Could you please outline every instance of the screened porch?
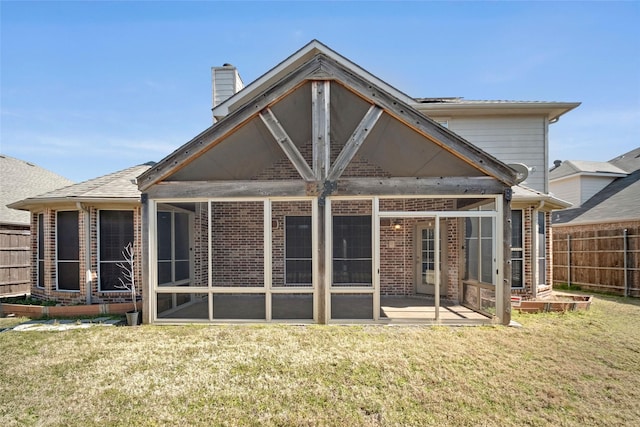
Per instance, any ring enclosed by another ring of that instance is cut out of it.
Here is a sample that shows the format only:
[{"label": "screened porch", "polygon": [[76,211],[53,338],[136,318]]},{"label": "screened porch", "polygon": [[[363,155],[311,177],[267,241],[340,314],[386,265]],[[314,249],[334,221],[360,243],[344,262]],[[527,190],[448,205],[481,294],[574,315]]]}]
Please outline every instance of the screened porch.
[{"label": "screened porch", "polygon": [[315,197],[187,200],[154,200],[149,203],[150,245],[151,321],[156,323],[229,322],[356,323],[360,322],[459,324],[492,323],[500,311],[501,294],[502,269],[496,267],[502,248],[502,197],[351,197],[327,197],[322,207]]}]

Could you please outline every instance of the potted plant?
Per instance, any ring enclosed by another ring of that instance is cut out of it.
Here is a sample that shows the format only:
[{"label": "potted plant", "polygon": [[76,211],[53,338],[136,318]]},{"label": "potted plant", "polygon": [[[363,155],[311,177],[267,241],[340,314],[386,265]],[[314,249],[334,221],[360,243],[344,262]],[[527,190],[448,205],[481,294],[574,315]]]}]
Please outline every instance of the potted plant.
[{"label": "potted plant", "polygon": [[122,277],[118,278],[120,284],[114,286],[119,289],[124,289],[130,292],[134,307],[133,311],[126,312],[127,324],[130,326],[135,326],[139,324],[139,313],[137,309],[137,299],[135,283],[134,264],[134,249],[132,244],[130,241],[121,252],[125,261],[115,264],[122,270]]}]

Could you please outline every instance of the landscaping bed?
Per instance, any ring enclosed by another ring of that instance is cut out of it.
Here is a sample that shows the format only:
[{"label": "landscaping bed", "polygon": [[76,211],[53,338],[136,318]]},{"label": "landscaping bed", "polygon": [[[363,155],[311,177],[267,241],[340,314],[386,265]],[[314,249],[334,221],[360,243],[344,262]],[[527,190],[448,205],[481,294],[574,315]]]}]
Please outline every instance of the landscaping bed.
[{"label": "landscaping bed", "polygon": [[110,314],[124,314],[129,311],[133,310],[133,303],[117,303],[101,304],[79,305],[71,305],[67,306],[61,305],[41,305],[5,303],[0,303],[0,316],[6,316],[11,315],[15,316],[32,318],[53,317],[63,317],[92,316]]},{"label": "landscaping bed", "polygon": [[512,308],[522,313],[560,312],[583,310],[588,310],[591,304],[593,297],[590,295],[585,296],[579,295],[554,295],[552,298],[546,299],[522,301],[512,301]]}]

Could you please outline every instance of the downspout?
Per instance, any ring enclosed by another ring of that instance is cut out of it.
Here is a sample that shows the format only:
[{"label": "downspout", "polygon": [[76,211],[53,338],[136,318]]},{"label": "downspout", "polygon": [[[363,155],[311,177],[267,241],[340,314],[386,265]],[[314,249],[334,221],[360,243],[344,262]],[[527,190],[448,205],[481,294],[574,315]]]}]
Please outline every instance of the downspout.
[{"label": "downspout", "polygon": [[84,212],[85,240],[85,255],[84,253],[86,271],[85,274],[85,282],[86,304],[92,304],[92,283],[91,260],[91,237],[90,210],[85,207],[81,202],[77,202],[76,205],[79,211]]},{"label": "downspout", "polygon": [[538,282],[539,282],[538,258],[539,247],[538,238],[538,227],[539,229],[538,214],[539,210],[545,205],[545,200],[540,200],[538,206],[533,209],[532,216],[532,223],[536,224],[535,230],[532,226],[532,266],[532,296],[534,300],[537,299]]}]

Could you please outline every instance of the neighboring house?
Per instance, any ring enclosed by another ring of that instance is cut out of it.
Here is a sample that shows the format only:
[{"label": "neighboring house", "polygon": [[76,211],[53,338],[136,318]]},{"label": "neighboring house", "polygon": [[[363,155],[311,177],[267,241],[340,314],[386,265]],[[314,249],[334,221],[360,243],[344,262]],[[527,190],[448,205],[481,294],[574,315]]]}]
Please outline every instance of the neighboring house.
[{"label": "neighboring house", "polygon": [[553,214],[554,234],[554,283],[566,283],[583,288],[640,297],[640,147],[606,162],[594,162],[572,161],[556,162],[556,167],[550,172],[550,189],[557,194],[564,194],[566,198],[574,198],[574,208]]},{"label": "neighboring house", "polygon": [[0,297],[5,297],[29,294],[31,286],[31,258],[30,217],[29,213],[7,207],[7,204],[74,183],[61,176],[25,161],[4,155],[0,155]]},{"label": "neighboring house", "polygon": [[[391,321],[393,310],[402,311],[409,321],[452,323],[509,323],[511,293],[531,299],[551,289],[550,211],[571,205],[547,193],[548,126],[579,103],[500,101],[468,101],[457,98],[413,99],[317,41],[311,42],[245,88],[234,66],[213,67],[213,125],[148,170],[135,172],[139,191],[125,182],[133,215],[133,231],[141,267],[145,322],[160,323],[248,321],[313,322]],[[33,199],[15,205],[32,211],[34,231],[43,222],[42,234],[59,227],[77,230],[78,239],[56,243],[79,249],[72,254],[73,268],[53,256],[54,248],[43,251],[40,296],[71,301],[99,302],[127,297],[108,288],[113,281],[102,277],[117,257],[102,260],[102,211],[126,211],[109,200],[94,201],[68,193],[54,196],[46,206]],[[129,226],[113,232],[111,254],[128,240]],[[105,186],[99,199],[112,198],[119,185]],[[90,259],[89,284],[84,284],[85,259]],[[89,215],[89,244],[82,242]],[[61,282],[59,274],[64,274],[77,281]]]},{"label": "neighboring house", "polygon": [[[32,295],[41,299],[58,301],[65,304],[123,302],[130,299],[131,293],[118,288],[122,270],[116,264],[122,260],[122,251],[128,242],[135,244],[136,258],[140,260],[141,249],[140,230],[140,193],[137,188],[136,177],[148,170],[151,164],[143,164],[23,200],[9,205],[15,209],[29,210],[31,214],[32,245],[34,249],[32,257]],[[139,261],[136,266],[136,274],[139,284],[141,279],[141,266]]]}]

